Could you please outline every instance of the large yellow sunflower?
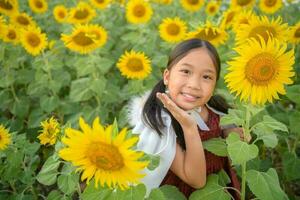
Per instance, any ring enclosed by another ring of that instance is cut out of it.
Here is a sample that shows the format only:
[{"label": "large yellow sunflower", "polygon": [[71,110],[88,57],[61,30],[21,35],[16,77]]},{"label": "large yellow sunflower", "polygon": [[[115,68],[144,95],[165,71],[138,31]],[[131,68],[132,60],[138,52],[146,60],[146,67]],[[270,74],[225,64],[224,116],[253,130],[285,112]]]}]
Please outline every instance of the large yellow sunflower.
[{"label": "large yellow sunflower", "polygon": [[282,5],[282,0],[260,0],[259,7],[263,12],[270,14],[272,14],[279,10],[281,8],[283,4]]},{"label": "large yellow sunflower", "polygon": [[217,27],[212,25],[208,20],[204,26],[202,26],[198,27],[196,31],[189,32],[186,37],[186,39],[197,38],[204,40],[206,40],[213,44],[213,45],[218,46],[221,44],[224,44],[228,37],[228,35],[226,31],[222,28]]},{"label": "large yellow sunflower", "polygon": [[232,7],[247,8],[252,8],[255,4],[256,0],[231,0],[231,5]]},{"label": "large yellow sunflower", "polygon": [[207,15],[212,16],[216,15],[217,14],[219,10],[220,4],[215,1],[211,1],[207,3],[205,11],[207,14]]},{"label": "large yellow sunflower", "polygon": [[68,146],[59,151],[59,156],[65,160],[72,162],[72,164],[78,167],[81,172],[82,170],[81,180],[87,180],[87,184],[94,177],[95,181],[95,185],[107,186],[112,189],[114,188],[127,189],[132,184],[137,184],[144,175],[140,172],[148,165],[148,162],[138,160],[145,154],[142,152],[138,152],[132,149],[138,140],[138,137],[132,137],[126,140],[127,133],[127,129],[125,128],[120,131],[116,136],[113,136],[114,127],[111,125],[105,128],[100,124],[99,118],[95,119],[91,128],[81,117],[79,120],[79,124],[82,131],[76,130],[68,127],[65,131],[66,135],[61,141]]},{"label": "large yellow sunflower", "polygon": [[249,24],[249,20],[250,20],[255,17],[257,17],[252,11],[251,9],[247,10],[245,10],[245,9],[241,11],[238,15],[236,19],[233,24],[233,29],[235,33],[240,27],[240,25],[245,24]]},{"label": "large yellow sunflower", "polygon": [[143,52],[136,52],[132,50],[129,52],[126,51],[118,60],[117,66],[121,72],[122,75],[130,79],[143,79],[147,77],[151,72],[152,69],[150,60],[147,58]]},{"label": "large yellow sunflower", "polygon": [[41,51],[45,49],[47,46],[47,37],[45,33],[41,33],[41,31],[39,27],[31,27],[27,29],[25,29],[23,30],[21,36],[21,43],[27,52],[34,56],[35,56],[41,53]]},{"label": "large yellow sunflower", "polygon": [[1,13],[5,15],[10,16],[16,13],[17,11],[18,13],[19,5],[17,0],[0,0],[0,13]]},{"label": "large yellow sunflower", "polygon": [[83,23],[87,23],[91,21],[96,15],[96,12],[94,8],[87,3],[82,1],[78,3],[76,7],[70,9],[68,20],[68,22],[74,24]]},{"label": "large yellow sunflower", "polygon": [[31,16],[30,16],[26,13],[25,12],[21,13],[18,12],[16,13],[10,17],[10,22],[18,27],[23,28],[25,28],[29,26],[36,26],[36,24],[34,20],[33,20]]},{"label": "large yellow sunflower", "polygon": [[191,12],[195,12],[199,10],[203,5],[204,4],[204,0],[180,0],[180,3],[184,9]]},{"label": "large yellow sunflower", "polygon": [[12,24],[9,24],[4,26],[4,31],[2,37],[5,42],[7,42],[11,43],[15,45],[19,43],[20,41],[20,31],[16,26]]},{"label": "large yellow sunflower", "polygon": [[300,43],[300,22],[298,22],[298,23],[290,28],[290,33],[289,40],[291,43],[298,44]]},{"label": "large yellow sunflower", "polygon": [[78,52],[82,54],[86,54],[102,46],[106,43],[107,39],[107,34],[106,30],[102,27],[97,25],[82,25],[78,24],[73,30],[73,32],[69,35],[62,34],[61,39],[64,43],[66,47],[67,47],[71,50]]},{"label": "large yellow sunflower", "polygon": [[159,25],[159,29],[160,37],[164,40],[171,43],[174,42],[178,42],[184,39],[186,32],[187,29],[186,24],[184,21],[177,17],[173,18],[167,18],[163,19],[163,22]]},{"label": "large yellow sunflower", "polygon": [[11,137],[7,129],[6,130],[4,126],[0,124],[0,150],[3,150],[7,148],[7,147],[11,142]]},{"label": "large yellow sunflower", "polygon": [[249,38],[254,38],[259,40],[259,36],[263,38],[266,42],[270,37],[272,37],[279,40],[280,41],[286,41],[288,36],[288,26],[286,23],[282,24],[282,19],[279,15],[275,21],[275,19],[269,20],[266,16],[262,16],[260,17],[255,17],[251,18],[248,22],[248,24],[241,24],[239,29],[236,30],[236,39],[238,44],[242,44],[244,42]]},{"label": "large yellow sunflower", "polygon": [[91,4],[95,6],[96,8],[103,9],[107,8],[108,6],[111,2],[111,0],[90,0]]},{"label": "large yellow sunflower", "polygon": [[58,5],[54,7],[53,11],[53,15],[56,21],[60,23],[62,23],[66,22],[68,14],[68,12],[67,8],[63,5]]},{"label": "large yellow sunflower", "polygon": [[264,104],[266,101],[271,102],[275,99],[279,98],[278,94],[285,94],[284,84],[292,84],[293,82],[291,78],[294,74],[292,66],[295,63],[294,50],[286,51],[287,47],[286,43],[281,43],[275,39],[269,39],[267,42],[262,38],[258,41],[252,37],[247,43],[235,49],[239,55],[228,62],[228,74],[225,75],[225,81],[231,93],[236,93],[236,96],[240,96],[240,99],[246,101],[250,100],[252,104]]},{"label": "large yellow sunflower", "polygon": [[33,12],[38,13],[44,13],[46,12],[48,8],[48,4],[46,0],[28,0],[29,2],[29,6]]},{"label": "large yellow sunflower", "polygon": [[126,17],[127,21],[134,24],[145,23],[146,23],[150,20],[153,13],[153,11],[150,4],[146,1],[144,0],[129,0],[126,6]]},{"label": "large yellow sunflower", "polygon": [[231,27],[235,22],[235,21],[237,18],[240,12],[240,8],[236,7],[235,8],[231,8],[226,11],[222,14],[222,19],[220,25],[220,27],[224,29],[231,28]]},{"label": "large yellow sunflower", "polygon": [[46,120],[42,122],[41,123],[42,129],[40,135],[38,136],[38,140],[39,138],[41,144],[45,145],[47,144],[51,145],[55,144],[58,136],[58,134],[60,131],[60,126],[58,122],[55,118],[51,117],[51,118]]}]

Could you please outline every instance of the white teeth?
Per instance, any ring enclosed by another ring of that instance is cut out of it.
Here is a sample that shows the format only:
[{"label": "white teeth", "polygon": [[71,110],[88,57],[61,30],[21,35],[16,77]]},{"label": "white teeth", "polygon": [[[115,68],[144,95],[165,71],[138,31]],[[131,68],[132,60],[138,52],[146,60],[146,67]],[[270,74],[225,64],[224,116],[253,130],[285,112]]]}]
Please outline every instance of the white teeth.
[{"label": "white teeth", "polygon": [[195,99],[199,98],[195,96],[194,96],[184,93],[181,94],[188,98]]}]

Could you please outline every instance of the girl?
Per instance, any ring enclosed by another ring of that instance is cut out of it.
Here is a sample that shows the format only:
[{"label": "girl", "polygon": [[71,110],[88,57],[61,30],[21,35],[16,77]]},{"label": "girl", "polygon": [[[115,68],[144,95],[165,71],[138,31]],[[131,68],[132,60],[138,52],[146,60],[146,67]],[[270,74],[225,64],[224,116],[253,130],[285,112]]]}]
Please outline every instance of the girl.
[{"label": "girl", "polygon": [[[184,41],[175,47],[170,56],[167,68],[163,74],[163,79],[159,81],[152,91],[143,97],[134,99],[131,103],[130,116],[131,123],[134,127],[133,132],[139,134],[140,139],[138,143],[138,149],[150,154],[158,155],[160,158],[160,165],[153,171],[145,170],[146,175],[142,181],[146,186],[148,194],[154,188],[167,184],[177,186],[182,193],[187,197],[198,188],[204,187],[206,183],[206,178],[209,174],[218,172],[223,168],[231,179],[231,186],[239,190],[239,183],[235,173],[229,163],[228,158],[217,156],[203,149],[202,141],[218,137],[224,137],[224,134],[233,130],[222,131],[219,125],[220,116],[224,115],[227,111],[229,107],[223,99],[218,96],[212,96],[220,73],[220,60],[216,50],[209,42],[197,39],[192,39]],[[235,199],[239,199],[238,194],[230,190]]]}]

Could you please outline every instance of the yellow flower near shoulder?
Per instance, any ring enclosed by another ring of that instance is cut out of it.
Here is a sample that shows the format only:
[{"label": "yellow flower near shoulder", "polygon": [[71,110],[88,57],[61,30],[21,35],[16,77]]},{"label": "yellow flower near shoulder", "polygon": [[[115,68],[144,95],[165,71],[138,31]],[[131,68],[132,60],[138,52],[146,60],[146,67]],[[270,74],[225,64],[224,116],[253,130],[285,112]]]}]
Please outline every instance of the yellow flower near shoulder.
[{"label": "yellow flower near shoulder", "polygon": [[126,18],[128,22],[135,24],[143,23],[147,23],[150,20],[153,13],[153,11],[150,4],[144,0],[129,0],[126,6]]},{"label": "yellow flower near shoulder", "polygon": [[204,0],[180,0],[180,3],[184,9],[191,12],[195,12],[199,10],[200,10],[200,9],[203,5],[204,4]]},{"label": "yellow flower near shoulder", "polygon": [[5,150],[7,147],[11,142],[11,137],[7,129],[6,130],[4,126],[0,124],[0,150]]},{"label": "yellow flower near shoulder", "polygon": [[268,14],[272,14],[279,10],[282,6],[283,5],[282,0],[260,0],[259,4],[259,8],[264,12]]},{"label": "yellow flower near shoulder", "polygon": [[2,36],[4,41],[7,42],[11,43],[15,45],[19,43],[20,41],[20,31],[16,26],[12,24],[7,24],[9,25],[4,26],[4,31],[3,36]]},{"label": "yellow flower near shoulder", "polygon": [[262,37],[259,42],[253,38],[248,40],[248,42],[235,49],[239,55],[228,62],[228,74],[225,75],[225,81],[231,93],[236,93],[236,96],[240,96],[241,100],[249,101],[253,104],[263,104],[267,102],[273,102],[273,99],[279,99],[278,93],[281,94],[286,94],[284,87],[285,84],[292,84],[293,82],[291,78],[295,74],[292,67],[295,61],[294,50],[286,51],[288,45],[280,43],[278,40],[270,39],[266,42]]},{"label": "yellow flower near shoulder", "polygon": [[143,52],[136,52],[132,50],[129,52],[126,51],[118,60],[117,66],[121,72],[121,74],[129,79],[143,79],[147,77],[151,72],[152,71],[151,64],[150,60],[147,58]]},{"label": "yellow flower near shoulder", "polygon": [[228,37],[228,36],[227,32],[223,29],[212,25],[208,20],[205,25],[197,28],[197,29],[198,30],[187,33],[186,39],[198,38],[199,39],[208,41],[214,45],[214,46],[218,46],[222,44],[224,44]]},{"label": "yellow flower near shoulder", "polygon": [[216,15],[219,10],[220,4],[214,1],[211,1],[207,3],[205,11],[207,14],[207,15],[212,16]]},{"label": "yellow flower near shoulder", "polygon": [[224,29],[231,28],[231,27],[235,22],[235,21],[237,18],[240,12],[240,8],[236,7],[235,8],[231,8],[226,11],[222,14],[222,19],[220,25],[220,27]]},{"label": "yellow flower near shoulder", "polygon": [[255,5],[256,0],[231,0],[231,7],[247,8],[250,9]]},{"label": "yellow flower near shoulder", "polygon": [[36,24],[34,20],[33,20],[31,16],[30,16],[26,13],[22,12],[24,13],[16,13],[10,17],[10,22],[15,25],[22,28],[25,28],[29,26],[36,26]]},{"label": "yellow flower near shoulder", "polygon": [[298,22],[298,23],[290,28],[290,32],[289,41],[294,44],[299,44],[300,42],[300,22]]},{"label": "yellow flower near shoulder", "polygon": [[16,13],[17,12],[18,12],[19,7],[18,0],[0,0],[0,13],[5,15],[10,16]]},{"label": "yellow flower near shoulder", "polygon": [[90,22],[96,15],[96,13],[95,9],[94,9],[87,3],[82,1],[78,3],[76,7],[70,9],[68,20],[68,22],[73,24],[77,24],[81,23],[81,24]]},{"label": "yellow flower near shoulder", "polygon": [[41,33],[41,31],[39,27],[31,27],[26,29],[25,28],[22,32],[21,37],[21,43],[27,52],[34,56],[35,56],[41,53],[41,51],[45,49],[47,46],[47,37],[45,33]]},{"label": "yellow flower near shoulder", "polygon": [[137,184],[144,175],[140,173],[148,164],[148,162],[138,160],[145,154],[142,152],[138,152],[132,149],[132,148],[138,140],[138,137],[132,137],[127,140],[127,129],[125,128],[120,131],[114,138],[113,133],[113,126],[111,125],[105,128],[100,124],[99,118],[95,119],[91,128],[81,117],[79,123],[81,130],[75,130],[77,129],[67,128],[65,132],[67,134],[62,138],[62,142],[67,146],[59,151],[59,156],[65,160],[69,161],[81,171],[82,171],[81,180],[87,180],[87,184],[94,177],[96,188],[99,184],[102,186],[106,186],[113,189],[117,188],[126,189],[132,184]]},{"label": "yellow flower near shoulder", "polygon": [[178,42],[184,39],[186,32],[187,29],[186,24],[184,21],[177,17],[173,18],[167,18],[163,19],[163,22],[159,25],[159,29],[160,37],[164,40],[168,42]]},{"label": "yellow flower near shoulder", "polygon": [[58,5],[54,7],[53,11],[53,15],[56,21],[60,23],[62,23],[66,22],[68,14],[68,12],[67,8],[63,5]]},{"label": "yellow flower near shoulder", "polygon": [[287,41],[288,33],[289,33],[288,29],[288,25],[286,23],[282,24],[282,19],[280,16],[275,19],[269,20],[266,16],[263,16],[259,17],[255,17],[251,18],[248,22],[248,24],[244,24],[240,25],[240,28],[236,30],[236,40],[238,44],[241,44],[247,41],[247,39],[252,38],[256,38],[259,42],[259,37],[261,37],[266,41],[271,37],[283,42]]},{"label": "yellow flower near shoulder", "polygon": [[78,24],[73,30],[73,31],[70,35],[62,34],[61,39],[64,42],[65,46],[71,50],[78,52],[82,54],[86,54],[96,49],[97,48],[101,47],[106,43],[107,39],[107,34],[106,30],[102,27],[97,25],[82,25]]},{"label": "yellow flower near shoulder", "polygon": [[111,2],[111,0],[90,0],[91,4],[95,6],[96,8],[100,9],[104,9],[108,7],[108,6]]},{"label": "yellow flower near shoulder", "polygon": [[58,136],[58,134],[60,131],[60,126],[58,122],[55,118],[51,117],[51,118],[46,120],[42,122],[41,121],[41,125],[43,129],[40,131],[41,133],[38,137],[39,140],[42,145],[47,145],[47,144],[51,145],[55,144]]},{"label": "yellow flower near shoulder", "polygon": [[33,12],[38,13],[44,13],[46,12],[48,8],[48,4],[46,0],[29,0],[29,6]]}]

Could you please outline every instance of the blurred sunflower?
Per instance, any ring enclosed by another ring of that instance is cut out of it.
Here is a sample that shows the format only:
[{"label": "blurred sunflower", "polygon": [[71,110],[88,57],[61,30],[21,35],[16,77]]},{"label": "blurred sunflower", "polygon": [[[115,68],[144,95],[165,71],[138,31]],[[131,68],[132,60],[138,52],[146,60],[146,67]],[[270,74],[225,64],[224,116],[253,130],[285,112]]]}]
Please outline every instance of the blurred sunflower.
[{"label": "blurred sunflower", "polygon": [[15,25],[11,24],[7,24],[9,25],[5,25],[4,28],[3,36],[2,36],[4,41],[7,42],[11,43],[15,45],[19,43],[20,41],[20,32],[18,28]]},{"label": "blurred sunflower", "polygon": [[111,0],[90,0],[91,4],[97,8],[100,9],[104,9],[108,7],[108,6],[111,2]]},{"label": "blurred sunflower", "polygon": [[28,27],[29,26],[36,26],[36,24],[34,20],[33,20],[31,16],[30,16],[26,13],[25,12],[21,13],[18,12],[16,13],[10,17],[10,23],[11,23],[17,26],[17,27],[24,28]]},{"label": "blurred sunflower", "polygon": [[282,6],[283,5],[282,0],[260,0],[259,4],[259,8],[264,12],[270,14],[272,14],[279,10]]},{"label": "blurred sunflower", "polygon": [[66,22],[67,16],[68,16],[68,12],[67,8],[63,5],[58,5],[54,7],[53,11],[53,15],[56,21],[60,23],[62,23]]},{"label": "blurred sunflower", "polygon": [[18,0],[0,0],[0,13],[5,15],[10,16],[16,13],[17,12],[18,12],[19,7]]},{"label": "blurred sunflower", "polygon": [[4,31],[6,27],[5,18],[4,20],[3,16],[0,15],[0,37],[2,40],[4,32]]},{"label": "blurred sunflower", "polygon": [[[281,43],[275,39],[269,39],[266,43],[263,38],[260,37],[260,42],[253,38],[243,45],[235,49],[239,55],[228,62],[228,74],[225,75],[225,81],[231,93],[236,93],[236,97],[240,95],[240,99],[246,101],[250,100],[252,104],[263,104],[267,101],[272,103],[273,99],[279,99],[278,93],[281,94],[285,94],[284,84],[292,84],[293,82],[291,78],[295,74],[292,67],[295,61],[294,53],[293,49],[285,53],[287,47],[286,43]],[[254,51],[249,51],[250,48]]]},{"label": "blurred sunflower", "polygon": [[186,24],[184,21],[177,17],[173,18],[167,18],[163,19],[163,22],[159,25],[159,29],[160,37],[164,40],[171,43],[176,42],[183,40],[186,34],[186,30],[187,30]]},{"label": "blurred sunflower", "polygon": [[168,5],[172,3],[172,0],[151,0],[156,3]]},{"label": "blurred sunflower", "polygon": [[39,27],[31,27],[27,29],[25,29],[23,30],[21,36],[21,43],[27,52],[34,56],[35,56],[41,53],[41,51],[45,49],[47,46],[47,37],[45,33],[41,33],[41,31]]},{"label": "blurred sunflower", "polygon": [[219,10],[220,4],[215,1],[211,1],[207,3],[205,11],[206,11],[207,15],[212,16],[216,15]]},{"label": "blurred sunflower", "polygon": [[46,12],[48,8],[48,4],[46,0],[28,0],[29,2],[29,6],[33,12],[38,13],[42,13]]},{"label": "blurred sunflower", "polygon": [[233,24],[233,30],[236,32],[240,27],[240,25],[245,24],[249,24],[249,20],[250,20],[255,17],[258,17],[252,12],[251,8],[250,10],[245,10],[245,9],[241,11],[238,15],[236,19]]},{"label": "blurred sunflower", "polygon": [[6,130],[4,126],[0,124],[0,150],[5,150],[7,147],[11,142],[11,137],[8,130],[7,129]]},{"label": "blurred sunflower", "polygon": [[249,38],[254,38],[258,40],[259,42],[259,36],[260,36],[266,41],[271,37],[278,39],[280,41],[286,41],[288,36],[289,31],[288,30],[288,26],[286,23],[282,24],[282,19],[279,15],[276,20],[274,19],[270,20],[265,16],[260,16],[262,17],[257,17],[251,18],[248,22],[248,24],[241,24],[239,29],[236,30],[236,39],[238,44],[240,44],[244,42]]},{"label": "blurred sunflower", "polygon": [[151,72],[151,63],[149,59],[147,58],[143,52],[136,52],[132,50],[129,52],[126,51],[118,60],[117,66],[121,72],[121,74],[129,79],[143,79],[147,77]]},{"label": "blurred sunflower", "polygon": [[195,12],[197,11],[203,6],[204,2],[203,0],[180,0],[180,3],[184,9],[191,12]]},{"label": "blurred sunflower", "polygon": [[114,138],[113,134],[114,130],[112,124],[105,128],[100,123],[99,117],[95,119],[91,128],[81,117],[79,120],[79,124],[82,131],[69,128],[65,130],[66,135],[62,138],[62,142],[68,146],[59,151],[59,156],[65,160],[69,161],[81,171],[83,171],[81,178],[82,181],[86,179],[88,184],[94,176],[96,188],[99,184],[102,186],[107,186],[113,189],[115,188],[126,189],[132,184],[137,184],[144,175],[140,172],[148,165],[148,161],[138,161],[145,154],[142,152],[138,152],[132,149],[138,140],[138,137],[132,137],[126,140],[127,134],[127,129],[125,128],[120,131]]},{"label": "blurred sunflower", "polygon": [[55,144],[58,136],[58,134],[60,131],[60,126],[58,122],[55,118],[51,117],[50,119],[45,120],[41,122],[42,129],[40,132],[42,133],[38,136],[38,140],[39,138],[41,144],[44,145],[48,144],[51,145]]},{"label": "blurred sunflower", "polygon": [[186,37],[186,39],[197,38],[204,40],[206,40],[213,44],[213,45],[218,46],[221,44],[224,44],[228,37],[228,36],[227,32],[223,29],[212,25],[211,22],[207,21],[205,25],[203,26],[198,27],[196,31],[189,32]]},{"label": "blurred sunflower", "polygon": [[255,4],[255,1],[257,0],[231,0],[231,7],[236,8],[234,7],[245,8],[251,9]]},{"label": "blurred sunflower", "polygon": [[91,21],[96,15],[96,13],[95,9],[94,9],[87,3],[82,1],[78,3],[76,7],[70,9],[68,20],[68,22],[74,24],[83,23],[87,23]]},{"label": "blurred sunflower", "polygon": [[153,13],[153,11],[150,4],[146,1],[142,0],[129,0],[126,6],[126,18],[128,22],[135,24],[143,23],[147,23],[150,20]]},{"label": "blurred sunflower", "polygon": [[235,21],[237,18],[240,12],[240,8],[236,7],[237,8],[231,8],[226,11],[222,14],[222,19],[220,25],[220,27],[224,29],[231,28],[231,27],[235,22]]},{"label": "blurred sunflower", "polygon": [[298,44],[300,43],[300,22],[298,22],[298,23],[290,28],[290,33],[289,40],[291,43]]},{"label": "blurred sunflower", "polygon": [[71,50],[78,52],[82,54],[86,54],[102,46],[106,43],[107,39],[107,34],[106,30],[102,27],[97,25],[82,25],[78,24],[73,30],[72,34],[70,35],[62,34],[61,39],[64,42],[65,46]]}]

